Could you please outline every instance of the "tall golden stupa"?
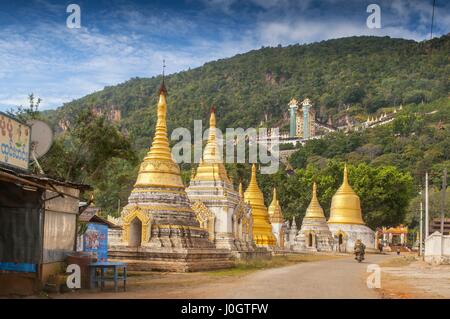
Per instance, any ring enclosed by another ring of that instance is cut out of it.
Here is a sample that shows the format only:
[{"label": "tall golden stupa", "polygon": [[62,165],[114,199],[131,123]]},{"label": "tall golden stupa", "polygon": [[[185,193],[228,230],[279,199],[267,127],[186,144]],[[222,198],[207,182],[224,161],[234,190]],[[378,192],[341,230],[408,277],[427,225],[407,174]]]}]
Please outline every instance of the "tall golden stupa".
[{"label": "tall golden stupa", "polygon": [[268,210],[264,203],[264,199],[263,194],[258,185],[256,177],[256,165],[252,164],[252,170],[251,179],[247,189],[244,194],[244,198],[247,203],[249,203],[252,209],[253,221],[253,238],[257,246],[271,247],[276,245],[276,239],[272,232],[272,227],[270,223],[269,218]]},{"label": "tall golden stupa", "polygon": [[166,121],[167,106],[166,99],[167,92],[164,83],[164,76],[159,92],[159,101],[157,107],[157,120],[155,134],[151,147],[141,164],[137,180],[120,217],[123,228],[121,242],[110,245],[109,254],[112,259],[126,260],[130,269],[140,270],[189,271],[228,267],[232,265],[231,254],[225,250],[216,249],[208,237],[208,231],[200,227],[199,222],[188,198],[181,177],[179,167],[173,159],[169,145]]},{"label": "tall golden stupa", "polygon": [[346,164],[344,170],[343,182],[335,194],[332,198],[331,206],[330,211],[330,217],[327,223],[348,224],[358,224],[363,225],[365,224],[362,218],[362,215],[359,196],[354,192],[348,181],[348,172]]},{"label": "tall golden stupa", "polygon": [[141,164],[137,180],[134,186],[138,188],[152,186],[167,187],[179,189],[184,189],[178,165],[174,161],[170,150],[167,132],[166,116],[167,110],[166,96],[167,92],[164,83],[162,83],[159,93],[159,101],[157,107],[157,121],[154,139],[153,138],[152,146]]},{"label": "tall golden stupa", "polygon": [[335,250],[341,252],[352,252],[355,242],[359,239],[365,244],[368,249],[375,249],[375,233],[370,228],[366,226],[363,220],[361,206],[359,197],[354,191],[350,185],[348,179],[348,170],[345,164],[342,184],[336,192],[332,199],[330,211],[330,217],[328,221],[328,225],[330,230],[333,235],[335,243],[334,244]]}]

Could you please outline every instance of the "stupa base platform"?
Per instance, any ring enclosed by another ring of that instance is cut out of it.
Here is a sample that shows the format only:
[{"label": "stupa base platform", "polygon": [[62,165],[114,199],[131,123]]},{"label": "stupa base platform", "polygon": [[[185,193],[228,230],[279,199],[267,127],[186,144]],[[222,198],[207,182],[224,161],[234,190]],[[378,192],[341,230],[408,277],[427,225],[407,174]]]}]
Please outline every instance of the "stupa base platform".
[{"label": "stupa base platform", "polygon": [[368,252],[376,249],[375,244],[375,232],[368,227],[364,225],[356,224],[344,224],[330,223],[329,228],[334,238],[334,245],[333,250],[339,252],[349,253],[353,253],[355,243],[358,239],[361,240],[366,247],[366,252]]},{"label": "stupa base platform", "polygon": [[319,252],[329,252],[333,251],[333,247],[334,239],[324,218],[304,218],[302,226],[298,234],[294,240],[294,244],[291,246],[292,250],[297,251],[310,253]]},{"label": "stupa base platform", "polygon": [[227,250],[211,249],[178,248],[174,249],[153,249],[145,247],[111,246],[108,251],[109,259],[113,261],[119,261],[126,262],[129,270],[136,271],[159,271],[182,272],[189,272],[230,268],[235,265],[234,259],[231,253]]}]

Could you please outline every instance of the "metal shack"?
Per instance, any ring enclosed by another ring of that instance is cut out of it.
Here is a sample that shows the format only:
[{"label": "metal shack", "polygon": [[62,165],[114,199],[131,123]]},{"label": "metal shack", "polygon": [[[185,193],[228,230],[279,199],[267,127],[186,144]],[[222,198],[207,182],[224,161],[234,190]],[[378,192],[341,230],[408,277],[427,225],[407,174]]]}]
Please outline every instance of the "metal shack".
[{"label": "metal shack", "polygon": [[90,188],[90,186],[60,181],[43,176],[30,174],[7,168],[0,162],[0,294],[10,294],[27,295],[40,290],[50,275],[65,272],[64,267],[66,257],[68,253],[75,251],[76,245],[76,235],[80,196],[81,192]]}]

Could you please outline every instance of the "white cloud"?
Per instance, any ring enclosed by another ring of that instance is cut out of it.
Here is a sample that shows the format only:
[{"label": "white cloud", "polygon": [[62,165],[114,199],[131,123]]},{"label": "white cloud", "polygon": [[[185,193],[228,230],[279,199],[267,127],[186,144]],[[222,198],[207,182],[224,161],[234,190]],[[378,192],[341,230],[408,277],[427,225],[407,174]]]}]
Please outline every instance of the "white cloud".
[{"label": "white cloud", "polygon": [[[316,3],[312,1],[264,0],[248,0],[261,9],[252,14],[242,9],[236,0],[205,0],[206,11],[189,10],[183,13],[168,11],[147,7],[142,10],[125,4],[113,10],[109,8],[97,16],[82,18],[83,29],[68,30],[63,22],[36,21],[31,29],[20,23],[0,28],[0,109],[24,103],[31,92],[43,99],[42,106],[46,108],[59,106],[63,103],[101,89],[107,85],[113,85],[137,76],[153,76],[161,73],[162,59],[166,60],[167,72],[171,73],[199,66],[208,61],[228,57],[267,45],[303,43],[355,35],[385,35],[417,40],[425,40],[429,31],[430,5],[415,1],[394,1],[382,5],[382,30],[369,30],[365,24],[365,6],[361,7],[361,17],[347,19],[332,11],[340,8],[337,0],[327,0],[324,5],[330,12],[324,13],[323,7],[313,7]],[[441,8],[436,11],[436,30],[448,30],[450,26],[450,13]],[[43,1],[50,12],[60,12],[61,6],[54,7]],[[226,14],[210,14],[212,9],[222,11]]]}]

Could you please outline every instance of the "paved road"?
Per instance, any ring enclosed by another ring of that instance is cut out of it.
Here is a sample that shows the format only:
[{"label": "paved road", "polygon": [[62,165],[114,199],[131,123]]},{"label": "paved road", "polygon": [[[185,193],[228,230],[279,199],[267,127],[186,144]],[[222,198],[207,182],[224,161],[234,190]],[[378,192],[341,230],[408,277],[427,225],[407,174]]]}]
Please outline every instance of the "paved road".
[{"label": "paved road", "polygon": [[388,257],[380,255],[367,255],[365,262],[359,264],[352,257],[312,262],[302,263],[290,266],[259,271],[232,282],[216,284],[212,283],[191,289],[188,293],[187,298],[224,298],[228,299],[237,298],[352,298],[381,298],[376,289],[369,289],[366,284],[367,272],[367,266],[372,263],[377,263]]}]

